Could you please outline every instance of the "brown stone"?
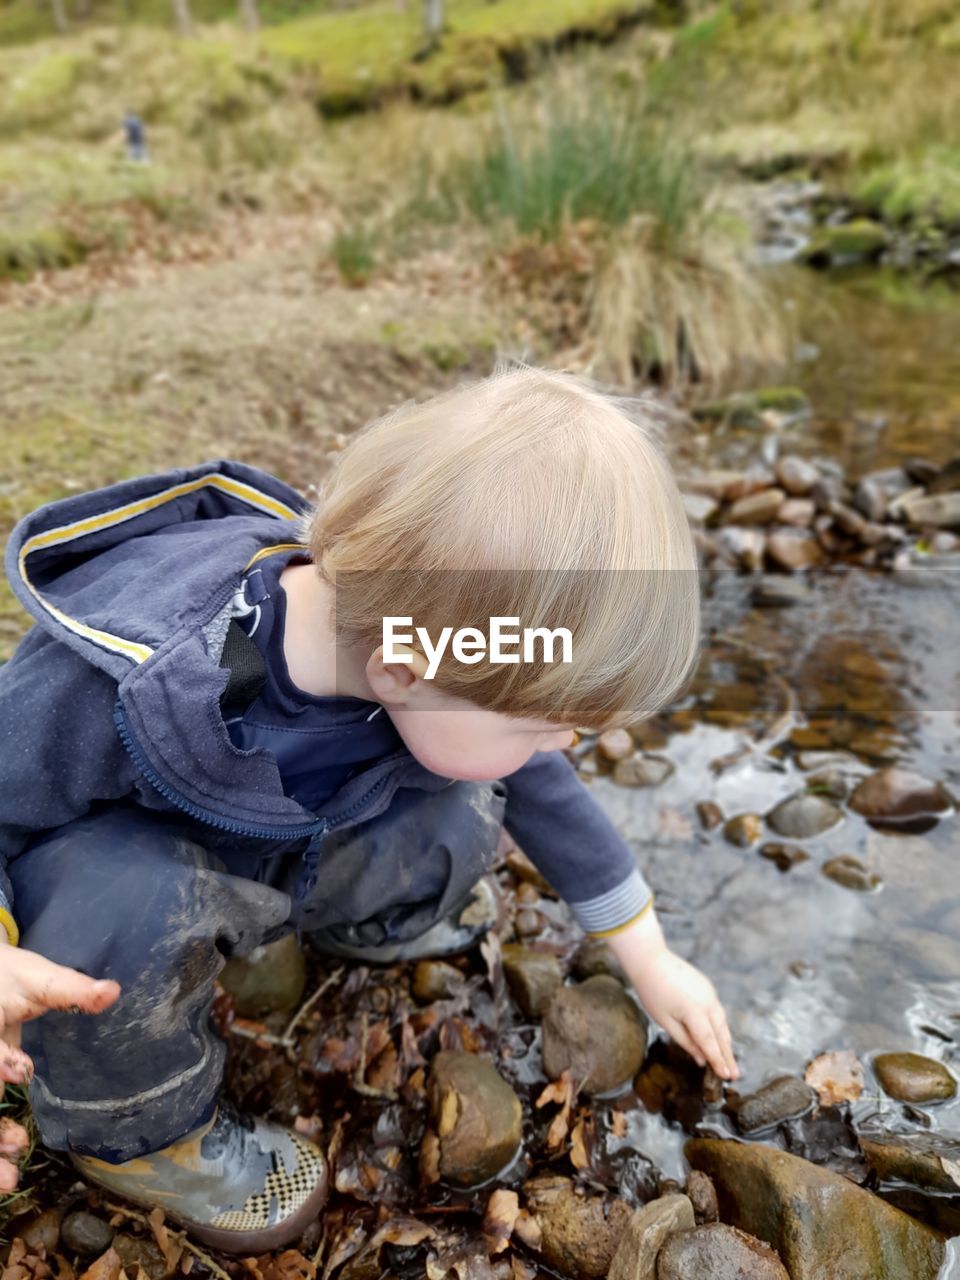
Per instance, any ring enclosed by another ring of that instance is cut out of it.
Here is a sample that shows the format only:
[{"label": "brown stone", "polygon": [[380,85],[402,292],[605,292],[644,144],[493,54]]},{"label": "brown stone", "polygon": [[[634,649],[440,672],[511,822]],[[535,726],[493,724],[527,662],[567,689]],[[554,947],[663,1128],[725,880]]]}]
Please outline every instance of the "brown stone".
[{"label": "brown stone", "polygon": [[481,1184],[500,1173],[516,1154],[521,1140],[522,1112],[520,1101],[489,1060],[477,1054],[442,1051],[432,1060],[428,1082],[428,1096],[433,1133],[439,1141],[438,1175],[451,1185],[467,1188]]},{"label": "brown stone", "polygon": [[778,460],[775,469],[776,478],[779,484],[788,494],[801,497],[809,494],[820,477],[819,471],[813,464],[794,456],[787,456]]},{"label": "brown stone", "polygon": [[663,1195],[634,1211],[624,1232],[610,1266],[607,1280],[656,1280],[656,1268],[657,1256],[669,1236],[678,1231],[691,1228],[695,1225],[694,1210],[690,1200],[683,1194]]},{"label": "brown stone", "polygon": [[502,949],[502,958],[504,973],[512,994],[523,1012],[529,1017],[539,1017],[554,992],[563,982],[563,970],[557,957],[551,953],[538,951],[516,944],[503,944]]},{"label": "brown stone", "polygon": [[633,754],[635,747],[634,741],[627,730],[621,728],[608,730],[599,736],[597,743],[597,750],[608,762],[615,763],[625,759]]},{"label": "brown stone", "polygon": [[776,566],[788,571],[800,571],[821,565],[825,560],[825,554],[816,537],[804,531],[798,530],[779,530],[767,536],[766,555]]},{"label": "brown stone", "polygon": [[578,1192],[571,1180],[563,1177],[545,1176],[530,1181],[523,1186],[528,1208],[535,1217],[542,1231],[541,1254],[546,1264],[571,1280],[601,1280],[608,1275],[613,1258],[634,1212],[624,1200],[614,1196],[588,1195]]},{"label": "brown stone", "polygon": [[952,799],[941,784],[914,772],[895,766],[888,766],[870,775],[857,786],[850,799],[850,807],[869,821],[879,826],[903,827],[918,830],[934,824],[938,818],[952,808]]},{"label": "brown stone", "polygon": [[815,505],[811,500],[803,498],[787,498],[778,510],[776,518],[778,523],[797,527],[807,528],[812,525],[816,510]]},{"label": "brown stone", "polygon": [[944,1237],[842,1176],[780,1150],[757,1142],[743,1143],[711,1138],[690,1140],[684,1149],[691,1166],[709,1174],[716,1185],[722,1219],[765,1241],[777,1250],[793,1280],[935,1280],[944,1255]]},{"label": "brown stone", "polygon": [[563,987],[555,992],[543,1012],[542,1049],[544,1073],[551,1079],[558,1079],[565,1070],[570,1070],[576,1086],[590,1094],[605,1093],[627,1082],[639,1070],[645,1054],[647,1034],[645,1020],[638,1007],[615,978],[600,975],[576,986]]},{"label": "brown stone", "polygon": [[713,1223],[675,1234],[667,1241],[657,1260],[657,1280],[791,1280],[776,1252],[755,1237],[723,1223]]},{"label": "brown stone", "polygon": [[749,847],[758,842],[763,835],[763,820],[761,816],[753,813],[748,813],[733,816],[724,824],[723,833],[725,838],[731,843],[743,848]]},{"label": "brown stone", "polygon": [[873,1069],[884,1092],[899,1101],[919,1104],[943,1101],[953,1098],[957,1092],[957,1082],[948,1068],[942,1063],[922,1055],[910,1052],[880,1054],[873,1060]]},{"label": "brown stone", "polygon": [[774,521],[786,495],[781,488],[768,488],[736,500],[725,512],[723,518],[725,524],[765,525]]}]

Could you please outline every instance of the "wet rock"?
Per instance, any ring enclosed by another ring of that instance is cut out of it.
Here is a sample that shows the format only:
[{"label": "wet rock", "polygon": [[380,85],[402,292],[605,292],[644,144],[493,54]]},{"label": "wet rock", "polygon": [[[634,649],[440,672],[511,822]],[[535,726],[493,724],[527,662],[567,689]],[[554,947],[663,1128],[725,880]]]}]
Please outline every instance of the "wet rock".
[{"label": "wet rock", "polygon": [[873,1060],[873,1069],[884,1092],[899,1101],[919,1104],[943,1101],[954,1097],[958,1091],[955,1078],[944,1064],[920,1054],[905,1052],[880,1054]]},{"label": "wet rock", "polygon": [[718,502],[725,499],[730,488],[740,481],[742,473],[734,470],[721,470],[717,469],[694,477],[688,481],[688,486],[691,491],[711,498]]},{"label": "wet rock", "polygon": [[940,528],[953,528],[960,527],[960,491],[912,497],[907,496],[901,501],[900,506],[905,515],[908,524],[914,527],[934,526]]},{"label": "wet rock", "polygon": [[615,1197],[579,1194],[570,1178],[547,1176],[528,1181],[524,1188],[528,1209],[535,1217],[542,1231],[541,1255],[546,1263],[571,1280],[600,1280],[607,1276],[615,1253],[634,1213],[624,1200]]},{"label": "wet rock", "polygon": [[686,1193],[693,1207],[696,1225],[718,1221],[719,1211],[716,1190],[709,1176],[698,1170],[692,1170],[687,1177]]},{"label": "wet rock", "polygon": [[695,808],[703,830],[714,830],[724,822],[723,812],[719,805],[712,801],[700,801]]},{"label": "wet rock", "polygon": [[668,1194],[655,1199],[633,1213],[624,1232],[610,1266],[607,1280],[656,1280],[656,1268],[657,1256],[668,1237],[678,1231],[693,1228],[695,1224],[694,1210],[690,1200],[683,1194]]},{"label": "wet rock", "polygon": [[941,468],[929,483],[928,492],[935,495],[940,493],[955,492],[960,490],[960,457],[954,457]]},{"label": "wet rock", "polygon": [[864,478],[859,482],[854,490],[853,501],[856,508],[866,519],[872,522],[880,522],[885,518],[887,510],[887,498],[880,486],[868,479]]},{"label": "wet rock", "polygon": [[944,1237],[838,1174],[761,1143],[743,1143],[720,1139],[693,1139],[686,1144],[685,1153],[692,1166],[709,1174],[717,1187],[721,1218],[769,1243],[779,1253],[792,1280],[909,1280],[935,1280],[944,1254]]},{"label": "wet rock", "polygon": [[793,497],[805,497],[811,493],[820,476],[818,468],[806,460],[793,456],[785,456],[778,460],[775,467],[776,478],[780,486]]},{"label": "wet rock", "polygon": [[815,504],[808,498],[788,498],[781,505],[777,513],[776,519],[778,523],[800,528],[808,528],[813,522],[816,512]]},{"label": "wet rock", "polygon": [[785,1075],[772,1080],[753,1093],[743,1097],[731,1105],[738,1128],[742,1133],[752,1133],[769,1128],[787,1119],[801,1115],[810,1110],[817,1100],[817,1095],[811,1087],[798,1078]]},{"label": "wet rock", "polygon": [[790,797],[778,804],[767,816],[766,821],[774,831],[785,838],[799,840],[811,838],[835,826],[843,820],[843,813],[832,801],[820,796],[805,793]]},{"label": "wet rock", "polygon": [[628,981],[625,972],[607,943],[600,938],[587,938],[579,946],[572,961],[572,974],[581,981],[600,975],[607,975],[626,985]]},{"label": "wet rock", "polygon": [[952,799],[941,784],[914,772],[895,766],[888,766],[870,775],[857,786],[850,799],[850,807],[874,825],[922,831],[933,825],[940,816],[952,809]]},{"label": "wet rock", "polygon": [[771,472],[764,466],[754,466],[739,474],[738,478],[730,483],[726,488],[723,495],[725,502],[733,503],[748,496],[770,488],[774,482],[774,478]]},{"label": "wet rock", "polygon": [[805,772],[810,772],[816,770],[837,770],[867,772],[867,767],[863,766],[856,756],[848,752],[842,751],[829,751],[805,750],[797,753],[797,764]]},{"label": "wet rock", "polygon": [[718,501],[705,494],[683,493],[682,499],[685,510],[689,520],[696,524],[705,524],[719,509]]},{"label": "wet rock", "polygon": [[247,956],[238,956],[228,960],[219,977],[220,984],[234,997],[236,1011],[243,1017],[255,1018],[271,1012],[293,1010],[299,1003],[303,994],[306,978],[305,957],[293,933],[278,940],[258,947]]},{"label": "wet rock", "polygon": [[502,948],[502,960],[505,975],[512,994],[523,1012],[529,1017],[539,1017],[553,993],[563,982],[563,970],[557,957],[549,953],[536,951],[516,944],[504,944]]},{"label": "wet rock", "polygon": [[778,488],[769,488],[736,500],[724,513],[723,518],[724,523],[734,525],[765,525],[773,522],[786,496],[783,490]]},{"label": "wet rock", "polygon": [[820,475],[810,494],[818,510],[828,514],[835,503],[842,503],[847,495],[847,488],[842,480],[832,475]]},{"label": "wet rock", "polygon": [[814,267],[834,267],[875,260],[881,256],[889,241],[889,235],[884,225],[865,218],[859,218],[846,223],[819,228],[800,255],[802,260]]},{"label": "wet rock", "polygon": [[526,906],[516,914],[515,921],[515,930],[520,937],[533,937],[542,931],[543,921],[539,912]]},{"label": "wet rock", "polygon": [[906,461],[903,470],[913,485],[925,488],[933,483],[939,473],[939,467],[926,458],[911,458]]},{"label": "wet rock", "polygon": [[521,1140],[522,1111],[520,1101],[489,1060],[476,1054],[442,1051],[432,1060],[428,1082],[428,1096],[432,1126],[425,1143],[432,1132],[438,1142],[437,1171],[441,1179],[455,1186],[466,1188],[481,1184],[499,1173],[515,1156]]},{"label": "wet rock", "polygon": [[169,1266],[161,1250],[154,1240],[146,1237],[136,1237],[126,1234],[120,1234],[113,1239],[113,1246],[124,1269],[130,1268],[129,1275],[139,1276],[138,1267],[142,1268],[143,1274],[148,1280],[163,1280],[171,1274]]},{"label": "wet rock", "polygon": [[778,1254],[761,1241],[743,1231],[721,1223],[713,1223],[675,1234],[667,1241],[658,1258],[656,1280],[791,1280]]},{"label": "wet rock", "polygon": [[933,1133],[891,1134],[880,1132],[859,1132],[857,1138],[869,1165],[881,1181],[901,1181],[934,1191],[950,1193],[955,1196],[960,1192],[960,1135]]},{"label": "wet rock", "polygon": [[825,769],[812,775],[807,779],[806,788],[808,792],[820,795],[836,801],[841,801],[846,799],[849,789],[845,776],[839,769]]},{"label": "wet rock", "polygon": [[609,762],[614,763],[624,760],[633,754],[635,747],[633,739],[628,731],[624,729],[611,729],[600,735],[597,741],[597,749],[600,755]]},{"label": "wet rock", "polygon": [[813,535],[801,530],[780,530],[769,534],[766,544],[766,555],[777,566],[789,572],[800,571],[821,565],[826,559],[825,554],[818,541]]},{"label": "wet rock", "polygon": [[780,871],[787,872],[795,866],[809,859],[809,854],[799,846],[785,844],[777,842],[768,842],[760,847],[760,855],[774,862]]},{"label": "wet rock", "polygon": [[13,1230],[7,1233],[20,1237],[27,1246],[29,1252],[51,1254],[56,1250],[59,1241],[61,1229],[62,1211],[55,1208],[49,1208],[33,1216],[23,1226],[18,1220]]},{"label": "wet rock", "polygon": [[453,965],[442,961],[432,960],[424,960],[417,963],[414,972],[412,987],[414,997],[421,1003],[430,1003],[451,998],[463,989],[464,981],[464,974]]},{"label": "wet rock", "polygon": [[556,1079],[569,1068],[578,1087],[591,1094],[605,1093],[625,1083],[640,1069],[645,1053],[647,1036],[645,1019],[619,982],[602,974],[576,986],[562,988],[553,995],[543,1014],[542,1049],[544,1072],[551,1079]]},{"label": "wet rock", "polygon": [[537,888],[539,892],[550,896],[555,892],[537,867],[520,850],[514,849],[507,856],[506,862],[509,869],[519,881],[530,884]]},{"label": "wet rock", "polygon": [[670,777],[675,768],[672,762],[662,756],[644,755],[621,760],[615,766],[613,772],[613,780],[621,786],[636,787],[654,787],[660,785]]},{"label": "wet rock", "polygon": [[770,575],[752,589],[750,599],[753,606],[761,608],[779,608],[788,607],[807,602],[810,597],[810,587],[806,582],[796,578],[787,578],[777,575]]},{"label": "wet rock", "polygon": [[717,536],[715,544],[720,553],[728,557],[731,562],[751,572],[761,569],[763,563],[766,537],[759,530],[739,527],[730,527],[721,530]]},{"label": "wet rock", "polygon": [[83,1209],[68,1214],[63,1223],[61,1233],[64,1246],[75,1253],[97,1256],[104,1252],[110,1245],[114,1236],[114,1231],[104,1219]]},{"label": "wet rock", "polygon": [[832,880],[846,888],[860,892],[874,891],[881,883],[881,877],[867,868],[862,862],[852,855],[840,855],[825,862],[822,867],[823,874]]},{"label": "wet rock", "polygon": [[742,848],[750,847],[759,841],[763,833],[763,818],[759,815],[752,813],[744,813],[732,817],[724,824],[723,831],[724,837],[731,843]]}]

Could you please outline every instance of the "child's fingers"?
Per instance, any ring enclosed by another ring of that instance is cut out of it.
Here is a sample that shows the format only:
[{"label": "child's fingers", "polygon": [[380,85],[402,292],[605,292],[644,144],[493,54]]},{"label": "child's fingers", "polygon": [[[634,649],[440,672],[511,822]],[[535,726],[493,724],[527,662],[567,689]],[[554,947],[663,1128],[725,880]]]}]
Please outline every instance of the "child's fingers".
[{"label": "child's fingers", "polygon": [[30,968],[20,976],[23,996],[28,1008],[25,1020],[39,1016],[50,1010],[56,1010],[99,1013],[114,1003],[120,994],[119,984],[111,980],[96,980],[64,966],[55,964],[39,956],[33,956]]},{"label": "child's fingers", "polygon": [[0,1158],[11,1157],[15,1159],[26,1151],[29,1145],[29,1136],[25,1128],[9,1118],[5,1118],[0,1121]]},{"label": "child's fingers", "polygon": [[664,1024],[664,1028],[675,1042],[682,1048],[696,1061],[699,1066],[704,1066],[703,1056],[689,1035],[684,1025],[677,1020],[670,1020]]},{"label": "child's fingers", "polygon": [[0,1080],[13,1084],[26,1084],[32,1079],[33,1071],[33,1065],[29,1056],[20,1049],[0,1040]]},{"label": "child's fingers", "polygon": [[705,1014],[690,1015],[685,1024],[692,1038],[710,1066],[719,1076],[724,1077],[728,1074],[727,1068],[717,1036],[710,1022]]},{"label": "child's fingers", "polygon": [[728,1069],[727,1073],[730,1078],[736,1078],[740,1075],[733,1050],[732,1041],[725,1014],[722,1009],[718,1006],[711,1016],[711,1021],[720,1046],[723,1057]]},{"label": "child's fingers", "polygon": [[14,1191],[17,1187],[19,1176],[19,1169],[16,1163],[6,1158],[0,1157],[0,1192],[8,1193]]}]

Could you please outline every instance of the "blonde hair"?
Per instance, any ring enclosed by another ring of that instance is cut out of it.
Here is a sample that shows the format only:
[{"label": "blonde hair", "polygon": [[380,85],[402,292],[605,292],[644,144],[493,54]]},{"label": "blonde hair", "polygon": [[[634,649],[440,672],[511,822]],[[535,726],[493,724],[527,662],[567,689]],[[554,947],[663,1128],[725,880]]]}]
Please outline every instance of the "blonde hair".
[{"label": "blonde hair", "polygon": [[435,677],[443,691],[499,712],[597,728],[643,720],[671,700],[685,684],[696,659],[699,635],[699,596],[693,540],[675,480],[656,442],[651,416],[634,403],[632,417],[621,403],[573,374],[513,366],[420,403],[407,403],[356,435],[341,454],[305,530],[312,557],[322,577],[336,585],[336,627],[342,640],[380,645],[384,615],[409,615],[433,637],[445,626],[486,626],[493,616],[518,616],[522,626],[566,626],[573,634],[573,663],[463,664],[446,656]]}]

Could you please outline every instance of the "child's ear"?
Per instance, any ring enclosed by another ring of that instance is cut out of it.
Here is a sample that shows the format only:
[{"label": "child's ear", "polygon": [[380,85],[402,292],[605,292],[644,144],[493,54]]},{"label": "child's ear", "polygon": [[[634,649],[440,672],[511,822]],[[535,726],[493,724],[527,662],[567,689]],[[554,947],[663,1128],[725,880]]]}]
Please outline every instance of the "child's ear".
[{"label": "child's ear", "polygon": [[385,662],[381,645],[374,651],[367,662],[365,669],[366,678],[376,700],[383,704],[400,704],[408,701],[417,683],[424,678],[428,665],[424,656],[419,652],[394,645],[394,652],[409,660]]}]

